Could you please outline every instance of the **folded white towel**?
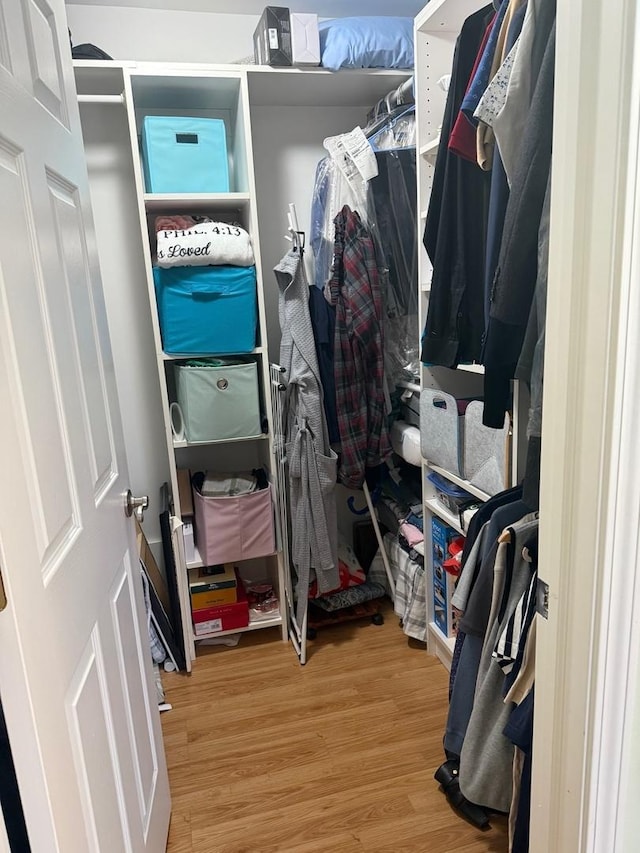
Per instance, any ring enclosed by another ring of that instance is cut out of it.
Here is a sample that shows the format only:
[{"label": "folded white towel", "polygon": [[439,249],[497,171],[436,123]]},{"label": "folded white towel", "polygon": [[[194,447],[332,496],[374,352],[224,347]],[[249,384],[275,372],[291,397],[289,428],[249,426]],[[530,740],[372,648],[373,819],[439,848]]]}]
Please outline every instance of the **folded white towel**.
[{"label": "folded white towel", "polygon": [[157,233],[157,262],[159,267],[221,265],[250,266],[254,264],[254,256],[248,232],[239,226],[218,222],[203,222],[185,230],[162,230]]}]

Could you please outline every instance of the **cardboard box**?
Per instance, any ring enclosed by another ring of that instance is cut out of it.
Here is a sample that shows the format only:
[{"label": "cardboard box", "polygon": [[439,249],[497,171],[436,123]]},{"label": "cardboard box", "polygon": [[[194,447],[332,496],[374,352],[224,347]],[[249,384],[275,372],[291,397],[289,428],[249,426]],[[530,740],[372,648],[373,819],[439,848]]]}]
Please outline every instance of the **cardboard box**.
[{"label": "cardboard box", "polygon": [[139,523],[136,518],[135,523],[138,554],[146,569],[150,580],[165,611],[168,615],[172,612],[171,601],[166,581],[158,566],[144,533]]},{"label": "cardboard box", "polygon": [[193,517],[194,511],[191,482],[191,474],[189,469],[177,469],[177,479],[181,516],[183,520],[187,517]]},{"label": "cardboard box", "polygon": [[290,13],[288,7],[271,7],[267,6],[264,10],[253,36],[254,46],[255,64],[282,67],[292,65],[292,51]]},{"label": "cardboard box", "polygon": [[440,566],[434,566],[434,580],[433,585],[434,607],[434,621],[444,636],[449,637],[455,636],[457,629],[457,621],[454,616],[451,601],[455,588],[455,578]]},{"label": "cardboard box", "polygon": [[212,568],[190,570],[189,578],[192,611],[199,610],[227,604],[235,604],[238,599],[238,583],[236,573],[232,563],[219,566],[219,571],[214,574],[210,574]]},{"label": "cardboard box", "polygon": [[455,578],[444,569],[443,564],[448,557],[448,547],[451,541],[459,536],[459,533],[437,517],[433,515],[432,520],[433,591],[434,622],[445,637],[451,637],[455,636],[457,625],[453,612],[451,601],[455,588]]},{"label": "cardboard box", "polygon": [[318,24],[318,16],[314,14],[291,12],[290,18],[292,56],[293,66],[319,66],[321,61],[320,42]]},{"label": "cardboard box", "polygon": [[229,604],[192,611],[195,637],[226,631],[242,629],[249,625],[249,610],[247,597],[242,582],[238,578],[237,589],[237,602]]}]

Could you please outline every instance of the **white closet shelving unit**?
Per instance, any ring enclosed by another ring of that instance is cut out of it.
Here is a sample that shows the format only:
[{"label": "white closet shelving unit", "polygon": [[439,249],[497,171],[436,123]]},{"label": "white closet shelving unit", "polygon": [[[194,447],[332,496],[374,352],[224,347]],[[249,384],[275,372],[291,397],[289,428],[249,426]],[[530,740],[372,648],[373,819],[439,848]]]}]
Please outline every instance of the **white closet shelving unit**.
[{"label": "white closet shelving unit", "polygon": [[[246,77],[239,71],[172,69],[155,66],[131,68],[125,71],[125,98],[128,112],[141,227],[146,259],[147,277],[165,422],[175,517],[182,518],[182,510],[177,483],[176,469],[230,471],[263,466],[273,472],[272,419],[270,403],[268,361],[262,342],[266,340],[266,325],[254,174],[252,166],[252,142]],[[157,316],[151,262],[154,217],[160,214],[183,213],[195,211],[227,222],[238,221],[251,235],[256,260],[258,308],[258,340],[250,356],[257,361],[261,395],[261,407],[267,417],[267,432],[257,437],[194,443],[173,438],[168,414],[170,402],[175,401],[173,364],[184,360],[185,355],[169,356],[163,353]],[[230,171],[230,193],[157,195],[145,192],[138,142],[144,116],[161,114],[219,118],[225,121]],[[188,571],[204,565],[196,548],[195,560],[188,563],[181,552],[178,558],[178,580],[187,647],[195,658],[195,639],[191,618]],[[237,564],[243,578],[269,577],[281,602],[284,583],[282,552],[275,556]],[[286,639],[286,619],[280,611],[269,618],[250,622],[244,631],[280,626]],[[220,636],[234,631],[216,632],[209,636]],[[199,635],[197,641],[207,639],[207,635]]]},{"label": "white closet shelving unit", "polygon": [[[418,242],[419,248],[420,334],[425,326],[432,273],[432,267],[422,243],[447,95],[439,81],[451,71],[456,40],[467,17],[485,5],[477,0],[431,0],[415,19],[417,148],[419,153],[417,167],[419,226]],[[427,568],[427,615],[428,621],[427,644],[429,652],[437,655],[446,667],[450,668],[455,638],[445,637],[434,621],[431,521],[433,514],[461,533],[465,532],[458,518],[446,509],[437,498],[435,489],[427,478],[434,471],[484,501],[490,496],[459,476],[423,461],[423,483],[425,542],[425,564]],[[469,364],[454,369],[421,366],[421,387],[439,388],[460,397],[482,394],[483,365]],[[510,482],[517,482],[522,471],[525,443],[521,434],[528,402],[518,383],[513,383],[512,448]]]},{"label": "white closet shelving unit", "polygon": [[[109,111],[118,106],[126,108],[140,231],[131,237],[143,255],[146,281],[139,281],[139,286],[146,289],[151,317],[174,509],[174,527],[181,526],[181,510],[176,469],[231,471],[263,466],[276,473],[272,405],[271,401],[265,287],[275,288],[271,270],[274,247],[269,246],[270,258],[263,262],[259,225],[273,225],[264,217],[268,206],[262,198],[262,218],[259,223],[256,174],[273,160],[259,136],[251,131],[252,110],[261,117],[264,126],[264,108],[304,108],[333,107],[350,108],[370,106],[405,80],[408,73],[368,70],[333,73],[320,69],[274,69],[255,66],[76,61],[74,65],[79,101],[92,104],[104,111],[104,121],[108,121]],[[257,345],[250,355],[258,362],[262,408],[266,416],[267,431],[261,436],[231,441],[193,443],[173,439],[168,405],[175,399],[173,388],[173,364],[189,355],[174,356],[163,353],[152,276],[153,222],[155,215],[192,212],[211,215],[224,221],[237,221],[250,233],[255,251],[258,286],[259,331]],[[154,195],[145,191],[139,148],[139,135],[144,115],[191,115],[225,119],[230,167],[231,193]],[[251,623],[244,631],[278,626],[284,641],[288,635],[288,615],[286,591],[290,584],[288,561],[280,546],[277,554],[262,560],[239,563],[242,576],[251,579],[267,575],[279,594],[280,612],[271,618]],[[175,536],[177,576],[188,666],[195,657],[197,640],[192,625],[187,570],[203,565],[199,559],[186,564],[182,536]],[[302,178],[312,189],[314,176],[312,172]],[[352,128],[364,115],[354,111]],[[285,250],[279,241],[277,254]],[[218,637],[238,630],[211,635]],[[261,145],[259,158],[253,153]],[[271,360],[277,360],[277,353],[271,353]]]}]

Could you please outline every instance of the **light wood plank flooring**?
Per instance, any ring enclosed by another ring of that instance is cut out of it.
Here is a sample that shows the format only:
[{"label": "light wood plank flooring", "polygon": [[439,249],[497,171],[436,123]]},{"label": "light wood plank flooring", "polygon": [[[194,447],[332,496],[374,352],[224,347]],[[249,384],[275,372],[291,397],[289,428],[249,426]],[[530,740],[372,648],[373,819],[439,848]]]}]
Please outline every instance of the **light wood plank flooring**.
[{"label": "light wood plank flooring", "polygon": [[447,704],[448,673],[437,661],[403,635],[389,605],[384,626],[375,626],[366,621],[323,629],[312,645],[309,663],[301,669],[294,654],[273,629],[243,636],[235,649],[215,647],[200,653],[190,677],[171,674],[163,678],[171,711],[162,715],[173,802],[168,853],[450,853],[502,853],[508,848],[504,817],[492,821],[492,830],[482,833],[453,813],[432,775],[443,759],[441,744]]}]

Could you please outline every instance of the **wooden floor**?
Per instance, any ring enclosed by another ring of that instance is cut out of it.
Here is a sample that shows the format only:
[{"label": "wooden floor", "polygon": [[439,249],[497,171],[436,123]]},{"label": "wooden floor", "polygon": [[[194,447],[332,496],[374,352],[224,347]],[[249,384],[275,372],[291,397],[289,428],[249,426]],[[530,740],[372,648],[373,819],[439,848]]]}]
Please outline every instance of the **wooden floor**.
[{"label": "wooden floor", "polygon": [[409,643],[389,609],[384,627],[364,622],[326,628],[317,635],[306,667],[300,668],[293,650],[282,642],[274,628],[242,636],[238,648],[210,648],[198,656],[192,676],[164,675],[167,698],[174,709],[162,715],[173,802],[168,853],[417,853],[503,853],[507,848],[505,818],[492,821],[492,829],[482,833],[453,813],[432,775],[443,759],[442,737],[446,711],[448,673],[422,649]]}]

